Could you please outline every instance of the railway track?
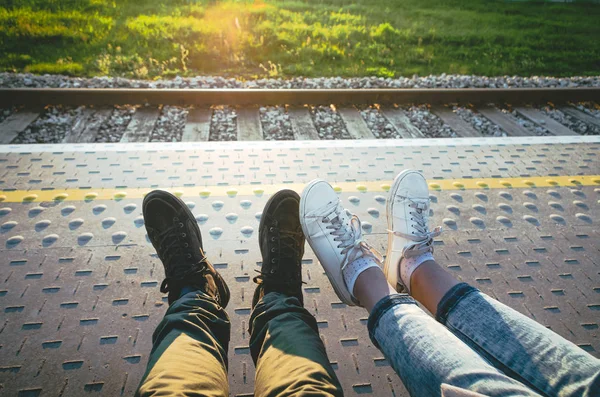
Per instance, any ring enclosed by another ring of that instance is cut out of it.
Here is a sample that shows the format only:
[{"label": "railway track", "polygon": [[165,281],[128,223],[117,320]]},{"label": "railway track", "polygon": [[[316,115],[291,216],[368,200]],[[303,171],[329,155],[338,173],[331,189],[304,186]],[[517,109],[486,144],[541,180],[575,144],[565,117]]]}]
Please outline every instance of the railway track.
[{"label": "railway track", "polygon": [[388,138],[403,139],[454,137],[565,135],[600,135],[600,88],[486,89],[446,89],[276,90],[209,89],[205,90],[181,89],[26,89],[0,89],[0,108],[5,109],[0,124],[0,144],[23,143],[67,143],[236,140],[241,141],[273,140],[366,139]]}]

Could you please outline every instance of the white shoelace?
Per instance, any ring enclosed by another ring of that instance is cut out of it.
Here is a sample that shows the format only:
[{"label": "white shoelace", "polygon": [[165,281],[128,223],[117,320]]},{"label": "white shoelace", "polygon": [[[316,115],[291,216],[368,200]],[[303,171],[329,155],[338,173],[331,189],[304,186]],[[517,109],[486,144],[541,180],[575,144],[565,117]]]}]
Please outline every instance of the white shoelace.
[{"label": "white shoelace", "polygon": [[420,201],[415,201],[409,198],[405,198],[411,202],[407,205],[417,211],[409,211],[415,223],[414,226],[417,232],[408,234],[397,231],[387,230],[397,236],[402,237],[415,242],[415,243],[404,248],[402,255],[407,258],[415,257],[421,255],[426,252],[434,252],[431,245],[433,238],[441,235],[442,228],[438,226],[432,231],[428,231],[428,221],[423,211],[429,211],[428,203]]},{"label": "white shoelace", "polygon": [[[384,259],[363,240],[361,225],[359,218],[343,208],[339,200],[308,214],[309,217],[318,216],[317,213],[323,213],[321,222],[331,224],[325,227],[330,230],[330,234],[334,236],[334,241],[339,243],[337,247],[342,249],[341,254],[345,256],[345,261],[342,270],[356,259],[366,256],[371,257],[376,261],[380,262]],[[350,222],[345,222],[344,214],[350,218]]]}]

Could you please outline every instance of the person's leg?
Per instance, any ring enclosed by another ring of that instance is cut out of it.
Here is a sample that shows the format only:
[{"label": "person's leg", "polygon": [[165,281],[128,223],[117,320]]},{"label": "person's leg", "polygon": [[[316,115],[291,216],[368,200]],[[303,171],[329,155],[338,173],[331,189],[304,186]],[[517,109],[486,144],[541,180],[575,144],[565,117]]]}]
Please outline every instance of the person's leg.
[{"label": "person's leg", "polygon": [[227,358],[230,330],[229,319],[224,310],[229,300],[229,291],[225,282],[204,255],[200,231],[195,219],[185,204],[175,196],[163,191],[153,191],[144,198],[143,213],[148,236],[165,268],[165,278],[161,286],[161,292],[168,293],[169,309],[153,334],[153,346],[146,371],[136,392],[136,396],[159,396],[174,395],[197,396],[228,396]]},{"label": "person's leg", "polygon": [[368,324],[373,343],[380,348],[413,396],[440,396],[445,384],[491,396],[528,396],[536,394],[524,385],[500,372],[417,306],[415,301],[406,294],[392,294],[393,290],[381,271],[381,256],[362,239],[360,221],[343,208],[333,188],[325,182],[317,180],[310,183],[303,192],[300,207],[302,227],[308,241],[326,272],[341,300],[350,305],[364,305],[371,311]]},{"label": "person's leg", "polygon": [[229,320],[223,308],[210,296],[200,291],[194,291],[186,294],[171,304],[164,317],[153,334],[153,345],[146,371],[140,384],[137,396],[159,396],[174,395],[197,396],[228,396],[227,361],[227,351],[229,342],[230,328]]},{"label": "person's leg", "polygon": [[301,260],[304,249],[304,239],[298,217],[299,196],[294,192],[289,190],[283,190],[274,195],[265,206],[259,228],[259,240],[263,259],[261,274],[254,279],[258,284],[253,300],[253,310],[250,321],[250,346],[251,354],[256,366],[255,396],[342,396],[343,392],[336,375],[328,359],[324,345],[319,335],[316,320],[303,306]]},{"label": "person's leg", "polygon": [[[536,322],[465,283],[461,283],[451,287],[438,304],[435,311],[437,320],[446,326],[449,330],[502,371],[543,394],[550,396],[563,395],[592,396],[600,392],[600,361],[571,342]],[[425,270],[423,277],[428,276]]]},{"label": "person's leg", "polygon": [[405,171],[397,177],[388,202],[388,226],[391,242],[389,246],[385,270],[389,282],[396,282],[407,290],[453,333],[500,370],[540,393],[548,395],[591,395],[592,390],[600,390],[600,361],[568,341],[534,321],[456,279],[437,264],[433,257],[432,234],[428,229],[429,201],[426,180],[414,171]]},{"label": "person's leg", "polygon": [[250,332],[251,336],[250,343],[251,354],[256,366],[255,396],[343,396],[343,391],[329,360],[323,343],[319,335],[316,320],[302,305],[300,300],[296,297],[276,292],[269,292],[261,298],[253,309]]},{"label": "person's leg", "polygon": [[422,310],[411,297],[405,294],[389,294],[390,285],[381,277],[376,277],[373,273],[378,272],[383,276],[380,269],[374,268],[370,275],[368,270],[359,275],[354,288],[354,293],[359,302],[365,300],[364,291],[384,296],[369,311],[368,329],[372,341],[383,353],[402,380],[411,396],[440,396],[443,387],[448,385],[487,396],[527,396],[538,395],[529,388],[498,370]]}]

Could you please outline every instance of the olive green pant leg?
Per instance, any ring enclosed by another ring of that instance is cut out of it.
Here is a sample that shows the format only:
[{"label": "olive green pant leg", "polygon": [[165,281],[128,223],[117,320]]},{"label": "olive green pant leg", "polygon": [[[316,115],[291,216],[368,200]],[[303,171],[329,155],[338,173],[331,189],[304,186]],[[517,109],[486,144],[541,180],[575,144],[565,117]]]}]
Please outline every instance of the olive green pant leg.
[{"label": "olive green pant leg", "polygon": [[230,336],[230,323],[226,312],[211,298],[201,292],[189,292],[171,305],[153,335],[153,346],[146,371],[135,396],[228,396],[229,391],[227,373],[227,353]]},{"label": "olive green pant leg", "polygon": [[255,397],[274,396],[343,396],[343,391],[327,356],[324,345],[319,335],[316,320],[300,303],[297,298],[274,292],[264,296],[255,307],[250,320],[250,346],[251,354],[256,366]]}]

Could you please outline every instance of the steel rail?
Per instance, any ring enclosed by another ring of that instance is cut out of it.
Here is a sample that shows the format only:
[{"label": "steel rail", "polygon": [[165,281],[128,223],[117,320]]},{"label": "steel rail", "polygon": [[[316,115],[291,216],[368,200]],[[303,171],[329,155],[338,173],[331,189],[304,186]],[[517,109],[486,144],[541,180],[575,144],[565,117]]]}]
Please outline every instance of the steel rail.
[{"label": "steel rail", "polygon": [[61,105],[86,105],[107,106],[127,104],[170,105],[194,105],[199,106],[222,105],[260,105],[283,104],[292,105],[315,104],[380,104],[384,105],[418,103],[439,104],[450,103],[471,104],[494,103],[522,104],[529,103],[565,103],[571,101],[600,101],[600,87],[585,87],[581,88],[523,88],[495,89],[477,88],[455,89],[277,89],[127,89],[43,88],[0,88],[0,107],[21,105],[30,106]]}]

